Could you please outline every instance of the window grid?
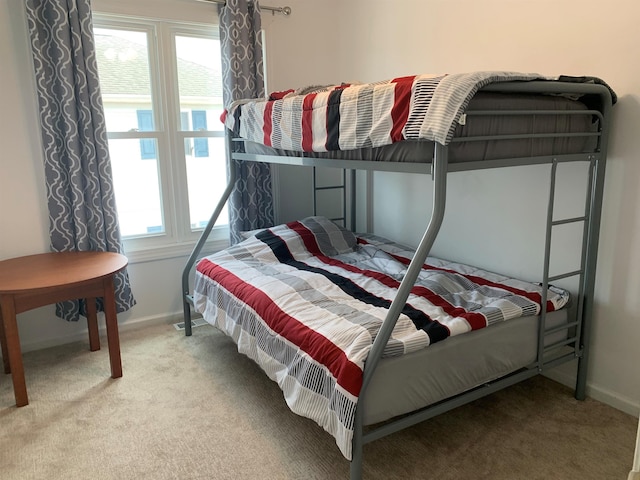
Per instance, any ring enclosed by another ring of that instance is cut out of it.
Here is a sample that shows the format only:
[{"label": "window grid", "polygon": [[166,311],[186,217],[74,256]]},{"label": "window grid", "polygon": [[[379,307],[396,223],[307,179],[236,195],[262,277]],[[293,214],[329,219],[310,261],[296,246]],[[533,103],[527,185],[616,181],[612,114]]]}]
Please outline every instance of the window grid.
[{"label": "window grid", "polygon": [[[157,160],[157,167],[162,225],[150,224],[141,232],[132,235],[122,232],[127,249],[148,249],[179,243],[191,243],[196,240],[214,206],[200,205],[195,185],[189,192],[189,185],[204,174],[214,178],[212,189],[216,191],[221,180],[226,181],[224,152],[219,146],[224,135],[222,128],[213,122],[223,104],[196,92],[198,82],[188,83],[189,75],[205,68],[197,60],[178,57],[177,42],[195,42],[205,38],[208,47],[217,45],[217,29],[214,25],[195,25],[120,16],[94,14],[95,30],[143,32],[146,36],[150,77],[150,106],[140,105],[134,110],[135,127],[126,129],[107,124],[110,143],[125,140],[138,140],[137,159],[153,162]],[[228,228],[219,226],[213,240],[227,239]],[[107,114],[116,103],[106,95],[103,88],[103,102]],[[206,201],[214,205],[217,199],[214,191]],[[200,75],[199,83],[206,83],[207,78],[212,76],[210,71],[206,76]],[[142,191],[146,179],[138,179]],[[213,127],[219,130],[207,130]],[[182,52],[190,53],[183,48]]]}]

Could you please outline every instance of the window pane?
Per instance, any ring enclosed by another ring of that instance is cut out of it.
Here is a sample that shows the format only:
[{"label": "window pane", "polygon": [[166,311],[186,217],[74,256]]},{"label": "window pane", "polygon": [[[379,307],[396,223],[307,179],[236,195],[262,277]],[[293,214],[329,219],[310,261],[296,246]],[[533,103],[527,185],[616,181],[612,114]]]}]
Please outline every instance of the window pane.
[{"label": "window pane", "polygon": [[[220,120],[220,116],[223,110],[220,50],[220,45],[218,40],[178,35],[175,37],[179,88],[179,98],[181,114],[180,121],[181,129],[189,131],[223,130],[223,125]],[[197,144],[193,146],[197,148]]]},{"label": "window pane", "polygon": [[[147,34],[143,32],[102,28],[95,28],[96,55],[99,71],[101,90],[105,112],[107,130],[111,132],[142,131],[154,130],[153,111],[147,39]],[[148,112],[142,124],[138,112]]]},{"label": "window pane", "polygon": [[[121,233],[133,248],[151,248],[194,240],[196,233],[204,227],[226,186],[225,144],[220,116],[222,112],[222,82],[219,40],[215,39],[215,26],[188,25],[149,18],[123,18],[122,23],[116,15],[103,18],[96,14],[94,28],[98,68],[107,129]],[[229,224],[226,207],[218,220],[218,225]],[[169,98],[161,92],[176,92]],[[184,230],[188,221],[192,231]]]},{"label": "window pane", "polygon": [[[155,154],[157,147],[156,139],[145,139],[136,140],[109,140],[109,147],[120,228],[123,236],[143,235],[157,233],[165,232],[162,213],[158,166]],[[155,153],[153,157],[144,156],[147,148],[151,149]]]},{"label": "window pane", "polygon": [[[227,177],[224,138],[190,138],[185,139],[188,186],[190,218],[191,229],[203,228],[207,223],[216,206],[220,196],[226,187],[227,183]],[[226,205],[221,213],[216,225],[228,225],[228,216]],[[197,142],[200,142],[207,152],[206,156],[198,155]]]}]

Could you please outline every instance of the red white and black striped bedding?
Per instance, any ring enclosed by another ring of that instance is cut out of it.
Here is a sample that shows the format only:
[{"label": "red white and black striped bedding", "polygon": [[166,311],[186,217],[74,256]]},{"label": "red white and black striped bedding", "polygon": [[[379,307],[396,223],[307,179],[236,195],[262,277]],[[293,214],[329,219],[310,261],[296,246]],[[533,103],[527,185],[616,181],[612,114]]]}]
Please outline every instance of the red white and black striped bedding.
[{"label": "red white and black striped bedding", "polygon": [[[350,460],[353,421],[362,379],[362,369],[372,343],[413,253],[404,247],[372,236],[357,237],[321,217],[310,218],[264,230],[240,243],[200,261],[197,267],[194,297],[196,308],[209,321],[234,339],[240,352],[255,360],[282,389],[287,403],[294,412],[312,419],[333,435],[344,456]],[[430,258],[411,294],[384,353],[393,356],[416,351],[446,338],[514,318],[538,314],[541,290],[539,286],[479,270],[471,267]],[[554,311],[568,302],[567,292],[555,289],[548,293],[548,311]]]},{"label": "red white and black striped bedding", "polygon": [[536,74],[508,72],[474,72],[457,74],[408,76],[370,84],[344,84],[319,88],[315,90],[300,92],[293,91],[282,98],[240,100],[233,103],[224,116],[226,126],[236,134],[249,141],[286,151],[311,152],[344,151],[379,147],[407,140],[424,140],[449,145],[458,125],[465,123],[465,111],[471,99],[479,89],[491,83],[510,81],[539,80],[585,81],[604,82],[590,77],[547,77]]}]

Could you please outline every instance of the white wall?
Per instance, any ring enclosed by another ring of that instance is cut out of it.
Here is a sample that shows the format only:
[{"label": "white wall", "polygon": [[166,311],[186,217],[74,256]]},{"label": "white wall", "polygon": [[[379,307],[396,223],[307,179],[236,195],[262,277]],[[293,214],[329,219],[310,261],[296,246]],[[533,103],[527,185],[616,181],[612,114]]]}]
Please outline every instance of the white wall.
[{"label": "white wall", "polygon": [[[354,0],[341,5],[340,45],[345,46],[340,65],[344,79],[369,81],[416,73],[449,73],[479,70],[511,70],[546,74],[593,75],[605,79],[619,95],[619,103],[614,108],[614,129],[610,145],[600,243],[592,354],[588,379],[589,394],[637,415],[640,406],[640,255],[638,246],[640,239],[640,164],[637,160],[640,142],[637,132],[640,121],[640,65],[636,61],[640,35],[637,24],[640,13],[640,4],[634,0],[615,0],[604,3],[593,0],[429,0],[398,0],[392,3],[384,0]],[[536,241],[541,238],[539,214],[523,216],[520,212],[546,200],[546,188],[540,192],[524,188],[546,178],[548,167],[527,167],[525,172],[493,171],[456,174],[451,177],[446,219],[434,253],[496,268],[506,273],[521,273],[525,276],[539,276],[538,259],[541,251]],[[431,203],[429,187],[416,177],[388,174],[376,174],[374,183],[376,204],[375,230],[415,245],[425,224]],[[489,217],[489,228],[483,228],[476,215],[498,208],[505,212],[508,220],[500,235],[493,235],[499,222]],[[389,208],[405,208],[407,215],[383,215]],[[510,249],[524,254],[524,259],[499,254]],[[565,245],[559,245],[558,254],[570,253]],[[573,190],[572,174],[563,176]],[[400,195],[409,190],[410,198]],[[559,379],[568,379],[561,371]]]},{"label": "white wall", "polygon": [[[337,14],[344,1],[336,0],[310,1],[306,0],[278,1],[274,0],[270,2],[262,0],[260,4],[278,6],[290,5],[293,11],[290,21],[282,22],[275,28],[268,28],[266,35],[266,48],[267,82],[269,91],[277,91],[307,86],[339,83],[342,79],[335,60],[342,54],[339,42]],[[285,166],[275,166],[274,185],[280,193],[276,210],[276,221],[280,223],[302,218],[312,213],[312,198],[311,194],[312,178],[311,170],[303,167]],[[264,25],[270,14],[266,13],[262,16]]]},{"label": "white wall", "polygon": [[[1,2],[0,7],[0,56],[3,66],[0,70],[0,141],[1,146],[0,206],[0,258],[46,251],[48,244],[48,219],[42,162],[41,147],[36,114],[37,107],[30,67],[26,61],[29,53],[22,12],[18,3]],[[23,316],[35,317],[32,313]]]}]

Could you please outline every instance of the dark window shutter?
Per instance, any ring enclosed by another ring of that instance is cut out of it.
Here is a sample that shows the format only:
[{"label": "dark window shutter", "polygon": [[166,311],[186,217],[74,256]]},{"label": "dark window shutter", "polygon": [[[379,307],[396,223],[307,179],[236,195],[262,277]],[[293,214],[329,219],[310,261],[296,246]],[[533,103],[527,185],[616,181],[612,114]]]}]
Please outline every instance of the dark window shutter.
[{"label": "dark window shutter", "polygon": [[[154,131],[153,118],[153,114],[151,110],[137,110],[138,130],[141,131]],[[156,159],[156,147],[154,139],[140,139],[141,159]]]},{"label": "dark window shutter", "polygon": [[[192,123],[194,131],[206,131],[207,129],[206,111],[202,110],[192,110]],[[209,157],[208,142],[208,138],[194,138],[194,157]]]}]

